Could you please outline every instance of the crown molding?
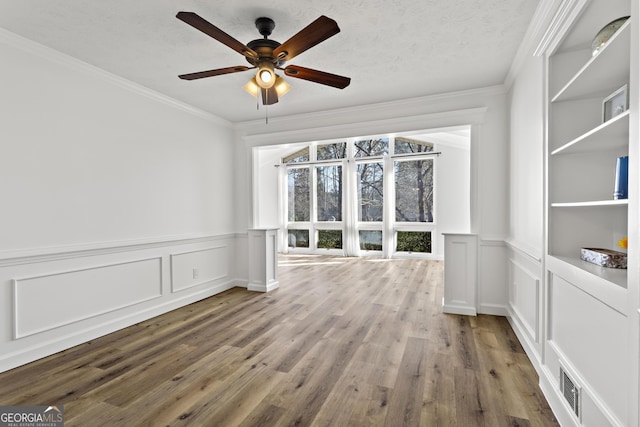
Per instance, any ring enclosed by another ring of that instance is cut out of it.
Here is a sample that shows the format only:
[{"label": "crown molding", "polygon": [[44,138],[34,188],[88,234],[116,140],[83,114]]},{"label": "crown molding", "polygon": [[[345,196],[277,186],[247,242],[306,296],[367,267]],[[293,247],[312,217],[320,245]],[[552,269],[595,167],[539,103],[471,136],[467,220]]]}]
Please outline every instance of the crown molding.
[{"label": "crown molding", "polygon": [[541,0],[528,27],[524,37],[517,51],[506,78],[504,84],[507,88],[511,88],[517,76],[529,56],[538,56],[535,53],[549,26],[564,0]]},{"label": "crown molding", "polygon": [[76,70],[90,74],[117,86],[134,93],[205,120],[227,128],[232,128],[232,123],[219,117],[136,83],[92,65],[66,54],[23,37],[0,27],[0,41],[23,51]]},{"label": "crown molding", "polygon": [[562,40],[562,35],[566,34],[570,26],[582,10],[585,5],[589,0],[563,0],[562,4],[560,5],[547,28],[534,52],[535,56],[551,55],[554,52]]}]

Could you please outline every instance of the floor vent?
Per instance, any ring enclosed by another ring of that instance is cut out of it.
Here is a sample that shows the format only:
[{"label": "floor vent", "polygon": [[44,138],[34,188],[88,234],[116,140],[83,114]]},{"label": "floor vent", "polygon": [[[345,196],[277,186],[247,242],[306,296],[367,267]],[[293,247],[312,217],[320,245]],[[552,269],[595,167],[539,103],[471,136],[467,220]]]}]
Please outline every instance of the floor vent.
[{"label": "floor vent", "polygon": [[579,420],[580,418],[580,388],[575,382],[567,373],[565,369],[561,365],[560,370],[560,382],[559,384],[561,392],[569,406]]}]

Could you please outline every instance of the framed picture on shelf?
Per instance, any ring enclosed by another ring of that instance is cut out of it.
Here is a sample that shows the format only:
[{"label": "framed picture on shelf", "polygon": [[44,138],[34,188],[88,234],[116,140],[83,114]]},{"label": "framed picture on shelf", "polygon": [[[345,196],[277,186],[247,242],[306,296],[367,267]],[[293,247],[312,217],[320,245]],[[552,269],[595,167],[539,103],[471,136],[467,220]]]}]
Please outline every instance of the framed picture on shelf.
[{"label": "framed picture on shelf", "polygon": [[603,123],[626,111],[628,108],[628,86],[624,85],[619,89],[614,92],[603,100]]}]

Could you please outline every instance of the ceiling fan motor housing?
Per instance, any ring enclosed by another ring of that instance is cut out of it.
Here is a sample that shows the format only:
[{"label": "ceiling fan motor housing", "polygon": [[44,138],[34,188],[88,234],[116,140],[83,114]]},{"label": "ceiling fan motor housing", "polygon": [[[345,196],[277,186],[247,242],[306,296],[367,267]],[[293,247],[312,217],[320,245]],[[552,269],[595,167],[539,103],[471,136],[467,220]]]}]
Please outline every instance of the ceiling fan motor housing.
[{"label": "ceiling fan motor housing", "polygon": [[272,32],[275,27],[275,22],[271,19],[267,17],[260,17],[255,20],[255,25],[258,30],[260,34],[266,38],[271,35]]},{"label": "ceiling fan motor housing", "polygon": [[280,46],[281,43],[267,38],[272,32],[275,27],[275,23],[272,19],[265,17],[256,18],[255,24],[257,29],[264,38],[251,41],[246,45],[258,54],[258,58],[245,57],[248,62],[255,66],[262,62],[268,61],[274,64],[274,66],[279,67],[283,65],[285,61],[277,59],[273,55],[273,50]]}]

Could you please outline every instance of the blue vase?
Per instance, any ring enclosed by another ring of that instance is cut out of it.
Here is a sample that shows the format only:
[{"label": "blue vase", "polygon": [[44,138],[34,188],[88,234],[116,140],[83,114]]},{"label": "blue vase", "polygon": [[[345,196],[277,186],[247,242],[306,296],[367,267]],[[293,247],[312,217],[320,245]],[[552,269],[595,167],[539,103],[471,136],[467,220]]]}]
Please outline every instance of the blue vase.
[{"label": "blue vase", "polygon": [[628,199],[628,156],[625,156],[617,158],[616,169],[615,183],[614,192],[614,200],[624,199]]}]

